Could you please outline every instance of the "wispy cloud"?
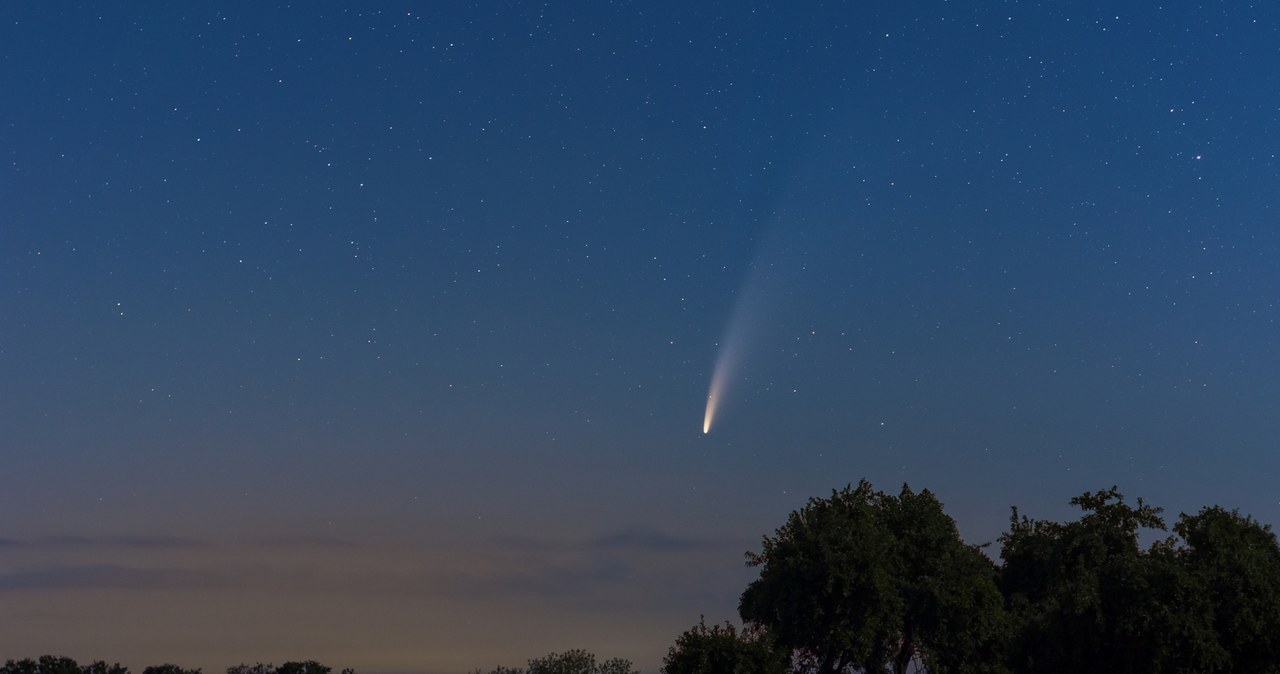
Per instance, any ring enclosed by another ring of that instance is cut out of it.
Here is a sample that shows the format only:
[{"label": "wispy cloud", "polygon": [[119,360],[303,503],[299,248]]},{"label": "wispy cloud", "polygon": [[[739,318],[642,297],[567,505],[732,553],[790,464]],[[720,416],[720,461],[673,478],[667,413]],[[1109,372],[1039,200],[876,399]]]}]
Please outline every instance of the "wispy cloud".
[{"label": "wispy cloud", "polygon": [[221,579],[209,573],[180,568],[139,568],[108,564],[94,564],[35,568],[0,574],[0,592],[30,590],[96,589],[161,590],[190,589],[205,589],[223,585]]},{"label": "wispy cloud", "polygon": [[544,599],[550,601],[565,601],[584,595],[598,594],[602,586],[623,585],[635,575],[632,565],[619,560],[585,560],[561,564],[532,562],[522,567],[495,568],[491,566],[457,571],[437,577],[431,584],[445,595],[473,599],[486,599],[520,597]]},{"label": "wispy cloud", "polygon": [[50,549],[59,550],[94,549],[132,551],[173,551],[206,549],[247,544],[258,547],[311,549],[318,548],[343,549],[356,549],[360,547],[357,543],[342,538],[324,535],[292,534],[269,538],[265,537],[239,541],[230,540],[218,542],[180,536],[156,535],[115,534],[97,536],[75,535],[50,535],[25,538],[0,538],[0,549]]},{"label": "wispy cloud", "polygon": [[277,548],[319,548],[342,549],[355,549],[360,548],[359,544],[342,538],[324,535],[293,534],[275,537],[253,539],[252,543],[259,546]]},{"label": "wispy cloud", "polygon": [[194,539],[174,536],[152,535],[124,535],[89,536],[77,535],[54,535],[25,538],[0,538],[0,549],[109,549],[132,550],[169,550],[192,549],[209,547],[208,543]]},{"label": "wispy cloud", "polygon": [[194,539],[174,536],[154,535],[137,535],[124,534],[120,535],[88,536],[69,535],[49,536],[30,539],[27,544],[35,546],[64,547],[78,547],[91,548],[95,547],[146,550],[173,549],[187,549],[207,547],[208,543]]},{"label": "wispy cloud", "polygon": [[659,553],[678,553],[719,548],[725,545],[726,541],[675,536],[651,529],[641,528],[631,528],[601,535],[590,542],[592,546],[605,549],[632,551],[643,551]]},{"label": "wispy cloud", "polygon": [[697,538],[677,536],[646,527],[632,527],[608,532],[590,538],[570,539],[539,538],[528,536],[499,538],[496,542],[500,547],[513,551],[566,552],[625,552],[639,554],[672,554],[720,550],[730,548],[740,548],[747,542],[720,538]]},{"label": "wispy cloud", "polygon": [[594,608],[606,605],[636,606],[652,602],[689,602],[723,594],[721,574],[710,579],[698,569],[716,567],[700,557],[719,557],[732,563],[739,559],[746,542],[732,539],[683,537],[648,528],[632,527],[574,539],[539,538],[526,536],[501,538],[449,571],[440,570],[423,579],[430,587],[450,596],[481,601],[499,598],[521,598],[566,607]]}]

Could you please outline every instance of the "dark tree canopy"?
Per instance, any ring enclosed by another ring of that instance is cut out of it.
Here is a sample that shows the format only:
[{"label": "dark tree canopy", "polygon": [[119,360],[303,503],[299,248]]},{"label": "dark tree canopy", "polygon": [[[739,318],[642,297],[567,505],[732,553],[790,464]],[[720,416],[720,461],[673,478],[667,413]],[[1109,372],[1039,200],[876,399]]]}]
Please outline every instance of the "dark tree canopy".
[{"label": "dark tree canopy", "polygon": [[[763,541],[759,554],[748,553],[748,564],[761,570],[740,598],[740,614],[746,625],[767,635],[795,674],[843,674],[881,672],[1075,674],[1094,671],[1121,674],[1223,674],[1241,672],[1280,674],[1280,546],[1270,528],[1236,512],[1214,507],[1177,519],[1171,535],[1143,547],[1143,532],[1167,531],[1161,510],[1138,500],[1129,504],[1116,488],[1082,494],[1070,501],[1083,512],[1078,520],[1060,523],[1020,517],[1015,508],[1008,533],[1002,535],[999,567],[977,549],[962,542],[938,500],[929,491],[915,492],[905,485],[897,496],[877,492],[865,481],[810,501]],[[681,635],[665,660],[665,674],[746,671],[736,662],[747,642],[730,627],[700,625]]]},{"label": "dark tree canopy", "polygon": [[988,663],[998,659],[1005,630],[1003,603],[996,584],[996,568],[978,549],[964,543],[936,498],[927,490],[917,494],[905,485],[897,497],[877,492],[865,480],[822,499],[812,499],[800,510],[793,513],[773,537],[764,537],[760,554],[748,553],[748,564],[761,568],[760,577],[749,585],[741,597],[740,610],[743,621],[766,628],[782,647],[790,650],[799,668],[818,674],[833,674],[847,670],[907,672],[914,662],[936,673],[993,671]]},{"label": "dark tree canopy", "polygon": [[277,668],[275,674],[330,674],[331,668],[312,660],[298,662],[294,661],[286,662]]},{"label": "dark tree canopy", "polygon": [[1183,515],[1173,528],[1185,544],[1183,555],[1187,569],[1211,604],[1213,629],[1226,656],[1226,661],[1220,671],[1272,673],[1280,672],[1280,545],[1269,527],[1237,512],[1211,507],[1202,509],[1197,515]]},{"label": "dark tree canopy", "polygon": [[1214,506],[1194,515],[1183,514],[1173,528],[1176,535],[1156,542],[1144,550],[1139,543],[1140,529],[1165,530],[1160,511],[1138,500],[1136,507],[1128,505],[1115,488],[1083,495],[1071,501],[1085,512],[1079,521],[1062,524],[1032,520],[1014,514],[1009,532],[1002,537],[1004,564],[1001,585],[1017,623],[1009,658],[1015,672],[1059,673],[1091,671],[1126,673],[1177,673],[1280,672],[1280,550],[1272,531],[1249,518]]},{"label": "dark tree canopy", "polygon": [[72,658],[62,656],[44,655],[37,659],[7,660],[0,670],[0,674],[128,674],[129,669],[118,664],[109,664],[100,660],[81,666]]},{"label": "dark tree canopy", "polygon": [[70,658],[63,656],[44,655],[35,660],[27,658],[20,660],[8,660],[0,670],[0,674],[80,674],[80,668],[77,662]]},{"label": "dark tree canopy", "polygon": [[[572,649],[561,653],[551,653],[542,657],[529,660],[526,669],[519,668],[499,667],[489,671],[488,674],[638,674],[631,662],[621,658],[612,658],[598,663],[595,655],[583,649]],[[472,674],[482,674],[479,669]]]},{"label": "dark tree canopy", "polygon": [[174,664],[167,663],[162,665],[148,666],[143,670],[142,674],[201,674],[200,668],[192,669],[186,669]]},{"label": "dark tree canopy", "polygon": [[581,649],[574,649],[561,653],[552,653],[541,658],[531,659],[528,664],[527,674],[596,674],[595,655]]},{"label": "dark tree canopy", "polygon": [[[81,666],[74,659],[63,656],[44,655],[37,659],[7,660],[0,670],[0,674],[129,674],[129,669],[117,663],[109,664],[100,660]],[[172,665],[166,665],[161,667],[148,667],[143,674],[200,674],[200,670],[185,670]]]},{"label": "dark tree canopy", "polygon": [[747,629],[740,632],[731,624],[707,626],[704,619],[697,625],[681,634],[664,659],[662,674],[788,674],[789,656],[787,651],[777,646],[772,637],[762,629]]},{"label": "dark tree canopy", "polygon": [[1159,510],[1138,501],[1134,508],[1114,489],[1084,494],[1071,501],[1085,512],[1079,521],[1063,524],[1030,520],[1014,511],[1009,532],[1002,536],[1004,565],[1001,583],[1018,626],[1009,656],[1015,672],[1071,673],[1083,671],[1142,672],[1212,671],[1220,657],[1206,628],[1202,595],[1193,580],[1179,565],[1176,551],[1168,541],[1146,553],[1139,548],[1140,529],[1166,529]]},{"label": "dark tree canopy", "polygon": [[[242,664],[227,668],[227,674],[329,674],[333,669],[314,660],[288,661],[277,667],[270,664],[256,663],[254,665]],[[353,670],[344,669],[342,674],[354,674]]]},{"label": "dark tree canopy", "polygon": [[128,674],[128,668],[120,665],[119,663],[111,664],[110,665],[103,661],[99,660],[83,666],[80,669],[81,674]]},{"label": "dark tree canopy", "polygon": [[[100,660],[80,667],[74,659],[61,656],[44,655],[37,659],[7,660],[0,670],[0,674],[129,674],[129,669],[119,664],[109,664]],[[296,662],[287,662],[278,667],[267,664],[257,663],[253,665],[241,664],[226,668],[228,674],[330,674],[332,669],[313,660]],[[177,665],[168,663],[146,667],[141,674],[201,674],[201,668],[187,669]],[[350,669],[344,669],[342,674],[356,674]]]}]

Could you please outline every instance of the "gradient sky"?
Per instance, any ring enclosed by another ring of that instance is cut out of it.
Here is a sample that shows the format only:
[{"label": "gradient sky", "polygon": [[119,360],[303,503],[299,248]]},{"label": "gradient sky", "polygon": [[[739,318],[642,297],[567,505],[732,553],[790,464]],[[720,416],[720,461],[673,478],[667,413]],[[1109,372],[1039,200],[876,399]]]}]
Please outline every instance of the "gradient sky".
[{"label": "gradient sky", "polygon": [[[734,618],[738,594],[752,576],[742,557],[808,498],[858,480],[934,489],[971,542],[994,541],[1015,504],[1032,517],[1069,518],[1069,497],[1112,485],[1176,512],[1217,503],[1280,523],[1280,221],[1280,4],[1264,2],[885,2],[7,3],[0,5],[0,600],[0,658],[56,653],[141,666],[170,660],[214,674],[237,662],[312,658],[367,674],[465,672],[580,646],[655,671],[676,634],[698,621]],[[700,432],[711,372],[722,345],[738,352],[711,434]]]}]

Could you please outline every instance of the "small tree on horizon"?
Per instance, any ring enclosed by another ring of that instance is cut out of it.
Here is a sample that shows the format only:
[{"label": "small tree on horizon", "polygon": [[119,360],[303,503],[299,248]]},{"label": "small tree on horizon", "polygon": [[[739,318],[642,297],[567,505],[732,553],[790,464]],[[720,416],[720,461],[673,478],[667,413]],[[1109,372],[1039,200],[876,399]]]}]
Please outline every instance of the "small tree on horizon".
[{"label": "small tree on horizon", "polygon": [[727,621],[722,625],[707,626],[703,616],[698,624],[680,635],[665,657],[661,670],[662,674],[786,674],[789,670],[789,653],[775,643],[773,638],[764,629],[749,626],[741,631]]},{"label": "small tree on horizon", "polygon": [[[639,674],[631,662],[623,658],[612,658],[598,663],[594,654],[582,649],[573,649],[560,653],[551,653],[540,658],[529,659],[526,669],[501,666],[489,670],[487,674]],[[476,669],[471,674],[482,674],[482,670]]]},{"label": "small tree on horizon", "polygon": [[144,669],[142,674],[202,674],[200,668],[190,669],[183,668],[177,665],[169,663],[166,663],[161,665],[149,666]]}]

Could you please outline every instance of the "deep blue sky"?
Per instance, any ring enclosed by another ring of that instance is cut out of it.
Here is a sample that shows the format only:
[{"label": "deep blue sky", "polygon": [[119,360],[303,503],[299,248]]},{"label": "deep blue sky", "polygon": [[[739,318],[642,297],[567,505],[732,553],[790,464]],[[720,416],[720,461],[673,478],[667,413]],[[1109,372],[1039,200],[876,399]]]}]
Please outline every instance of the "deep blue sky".
[{"label": "deep blue sky", "polygon": [[[1070,496],[1111,485],[1177,512],[1216,502],[1279,523],[1280,222],[1280,8],[1268,3],[1029,2],[135,3],[6,4],[0,8],[0,458],[0,600],[24,620],[0,632],[0,658],[56,652],[141,666],[171,660],[213,672],[241,660],[315,658],[368,673],[465,671],[580,646],[654,670],[676,634],[699,619],[730,619],[749,574],[740,556],[807,499],[864,477],[889,490],[903,482],[937,491],[971,542],[994,541],[1014,504],[1035,517],[1068,518]],[[719,344],[728,339],[745,345],[712,433],[701,435],[703,407]]]}]

